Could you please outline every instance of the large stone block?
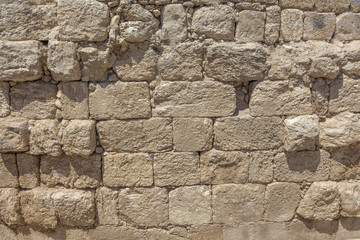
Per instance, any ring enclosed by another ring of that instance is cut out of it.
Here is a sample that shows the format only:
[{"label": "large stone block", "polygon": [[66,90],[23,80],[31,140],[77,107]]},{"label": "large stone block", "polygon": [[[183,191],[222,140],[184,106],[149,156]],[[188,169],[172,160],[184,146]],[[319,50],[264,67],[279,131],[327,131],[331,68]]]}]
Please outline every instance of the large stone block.
[{"label": "large stone block", "polygon": [[359,144],[355,144],[346,147],[338,148],[331,150],[331,163],[330,180],[335,181],[339,181],[349,179],[353,179],[360,180],[360,151]]},{"label": "large stone block", "polygon": [[305,10],[311,10],[315,7],[314,6],[316,0],[305,0],[301,1],[293,0],[280,0],[279,3],[280,7],[283,8],[293,8]]},{"label": "large stone block", "polygon": [[302,39],[303,33],[303,26],[304,14],[302,11],[295,9],[286,9],[281,11],[281,36],[284,41],[299,41]]},{"label": "large stone block", "polygon": [[62,154],[61,147],[61,139],[59,131],[59,122],[56,120],[45,119],[47,120],[38,120],[31,122],[30,129],[30,154],[35,155],[41,155],[46,154],[54,156],[59,156]]},{"label": "large stone block", "polygon": [[105,187],[101,187],[96,190],[96,196],[97,216],[99,225],[112,225],[117,226],[119,223],[117,208],[118,200],[118,191],[113,190]]},{"label": "large stone block", "polygon": [[338,189],[340,194],[341,202],[341,213],[340,211],[341,216],[346,217],[352,218],[360,216],[360,186],[358,182],[341,182],[339,183],[338,184]]},{"label": "large stone block", "polygon": [[254,183],[267,183],[272,182],[274,173],[274,168],[273,164],[274,160],[274,153],[271,151],[255,151],[250,153],[249,172],[249,182]]},{"label": "large stone block", "polygon": [[277,5],[273,5],[275,6],[270,6],[266,8],[266,12],[265,29],[265,43],[269,45],[275,44],[278,41],[279,37],[280,28],[281,16],[281,8]]},{"label": "large stone block", "polygon": [[129,226],[114,227],[108,226],[101,226],[90,230],[89,235],[90,239],[103,240],[114,239],[119,238],[120,235],[122,239],[123,240],[146,239],[146,231],[144,230]]},{"label": "large stone block", "polygon": [[38,157],[30,155],[31,154],[17,154],[17,162],[19,177],[19,184],[21,188],[29,188],[27,189],[34,188],[38,186],[39,186],[39,161]]},{"label": "large stone block", "polygon": [[19,225],[23,224],[23,220],[20,214],[20,207],[19,192],[17,189],[11,188],[3,188],[1,189],[0,190],[0,217],[1,221],[10,226]]},{"label": "large stone block", "polygon": [[6,82],[0,82],[0,117],[5,117],[9,115],[10,115],[10,106],[9,89],[9,84]]},{"label": "large stone block", "polygon": [[312,87],[312,92],[311,90],[312,98],[312,102],[313,112],[319,116],[325,116],[328,111],[329,105],[329,100],[330,90],[329,86],[326,81],[326,79],[317,79],[313,82]]},{"label": "large stone block", "polygon": [[162,30],[164,35],[163,40],[167,41],[171,43],[175,43],[184,41],[187,37],[187,24],[186,13],[184,8],[182,4],[169,4],[164,7],[162,14]]},{"label": "large stone block", "polygon": [[167,151],[172,149],[172,123],[171,119],[165,118],[152,118],[148,120],[134,120],[124,121],[118,120],[102,121],[97,124],[97,131],[99,135],[100,144],[106,151],[123,152],[160,152]]},{"label": "large stone block", "polygon": [[242,44],[230,43],[217,43],[208,47],[207,51],[205,67],[205,71],[208,76],[217,80],[225,82],[236,82],[240,83],[253,80],[261,80],[264,78],[267,69],[266,60],[268,54],[266,49],[262,45],[255,43]]},{"label": "large stone block", "polygon": [[0,40],[0,81],[29,81],[39,79],[43,76],[42,62],[41,61],[42,56],[41,43],[37,41],[4,41]]},{"label": "large stone block", "polygon": [[309,12],[305,12],[304,25],[304,32],[303,39],[306,40],[327,40],[327,41],[331,39],[334,33],[336,24],[336,17],[335,13],[321,13]]},{"label": "large stone block", "polygon": [[193,240],[214,240],[223,239],[222,236],[223,230],[221,225],[213,224],[211,225],[203,225],[195,226],[191,227],[190,232],[190,239]]},{"label": "large stone block", "polygon": [[340,72],[340,68],[337,65],[332,58],[326,57],[321,57],[319,58],[314,58],[312,62],[311,67],[309,71],[309,76],[313,78],[321,78],[334,79],[338,76]]},{"label": "large stone block", "polygon": [[235,90],[233,86],[213,81],[204,81],[200,82],[162,82],[156,86],[153,92],[153,97],[155,101],[155,107],[153,110],[153,114],[157,116],[176,117],[213,117],[228,116],[234,113],[236,106]]},{"label": "large stone block", "polygon": [[120,32],[121,37],[126,41],[136,43],[143,42],[150,39],[155,31],[156,31],[158,26],[157,25],[155,26],[146,22],[138,21],[130,21],[126,22],[121,22],[119,26]]},{"label": "large stone block", "polygon": [[108,82],[104,83],[90,84],[89,104],[90,110],[90,117],[94,119],[123,119],[146,118],[151,117],[150,96],[148,83],[142,82],[121,82],[119,81],[115,83],[110,83]]},{"label": "large stone block", "polygon": [[13,188],[18,187],[18,174],[15,154],[8,154],[0,153],[0,188]]},{"label": "large stone block", "polygon": [[341,13],[346,11],[349,9],[351,1],[347,0],[339,0],[335,1],[329,0],[315,0],[315,7],[316,11],[321,12],[330,12]]},{"label": "large stone block", "polygon": [[237,24],[235,36],[235,40],[238,42],[259,42],[264,41],[265,21],[266,14],[263,12],[258,11],[244,10],[239,13],[237,21]]},{"label": "large stone block", "polygon": [[61,105],[61,114],[64,119],[87,119],[89,116],[89,108],[88,91],[88,87],[87,83],[83,82],[61,82],[58,86],[59,90],[58,95]]},{"label": "large stone block", "polygon": [[29,150],[29,138],[28,121],[23,118],[17,118],[9,117],[7,118],[0,118],[0,152],[23,152]]}]

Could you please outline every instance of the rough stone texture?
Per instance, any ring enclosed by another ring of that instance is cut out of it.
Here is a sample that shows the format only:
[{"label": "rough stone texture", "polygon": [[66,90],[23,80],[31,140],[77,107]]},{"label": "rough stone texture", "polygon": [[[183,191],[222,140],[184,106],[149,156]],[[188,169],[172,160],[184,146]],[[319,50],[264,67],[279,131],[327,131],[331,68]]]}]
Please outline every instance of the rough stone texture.
[{"label": "rough stone texture", "polygon": [[191,234],[190,237],[191,240],[213,240],[222,239],[222,229],[221,225],[202,225],[198,226],[195,226],[190,229]]},{"label": "rough stone texture", "polygon": [[61,140],[59,132],[59,122],[56,120],[45,119],[47,120],[37,120],[32,122],[30,126],[30,154],[37,155],[47,154],[53,156],[59,156],[62,154],[61,147]]},{"label": "rough stone texture", "polygon": [[279,3],[280,7],[283,8],[296,8],[304,10],[312,10],[314,6],[316,0],[305,0],[301,1],[291,0],[280,0]]},{"label": "rough stone texture", "polygon": [[19,225],[21,225],[23,222],[22,218],[20,214],[20,206],[19,193],[17,189],[11,188],[4,188],[0,189],[0,217],[1,221],[10,226]]},{"label": "rough stone texture", "polygon": [[316,0],[315,3],[315,7],[318,12],[331,12],[340,13],[344,12],[349,8],[350,2],[351,1],[345,0],[340,0],[336,1],[328,0]]},{"label": "rough stone texture", "polygon": [[97,189],[96,194],[96,199],[97,213],[98,221],[100,225],[118,225],[119,222],[117,209],[118,197],[118,191],[115,191],[105,187],[102,187]]},{"label": "rough stone texture", "polygon": [[6,118],[0,118],[0,152],[23,152],[29,150],[29,138],[28,121],[23,118],[18,118],[8,117]]},{"label": "rough stone texture", "polygon": [[0,82],[0,117],[5,117],[9,115],[10,115],[10,106],[9,89],[9,84],[6,82]]},{"label": "rough stone texture", "polygon": [[270,45],[274,44],[278,41],[279,37],[280,28],[281,16],[281,10],[279,6],[275,5],[276,6],[270,6],[266,8],[265,30],[265,43]]},{"label": "rough stone texture", "polygon": [[359,183],[341,182],[338,185],[341,201],[341,213],[340,211],[341,216],[346,217],[359,217],[360,215],[360,206],[359,202],[360,188]]},{"label": "rough stone texture", "polygon": [[313,112],[318,115],[320,116],[324,116],[328,111],[329,105],[329,101],[328,101],[330,93],[329,85],[327,84],[325,79],[316,79],[313,83],[311,91],[312,97],[312,102]]},{"label": "rough stone texture", "polygon": [[359,180],[360,174],[360,168],[359,162],[360,158],[359,145],[355,144],[346,147],[338,148],[332,150],[331,169],[330,176],[330,180],[339,181],[343,179],[354,179]]},{"label": "rough stone texture", "polygon": [[3,188],[13,188],[18,187],[18,175],[16,163],[16,158],[14,154],[8,154],[0,153],[0,187]]},{"label": "rough stone texture", "polygon": [[19,184],[21,188],[26,188],[30,189],[39,186],[39,161],[38,157],[27,154],[17,154],[17,164],[19,175]]},{"label": "rough stone texture", "polygon": [[336,27],[335,37],[340,40],[353,40],[360,39],[360,14],[350,13],[344,13],[337,18]]},{"label": "rough stone texture", "polygon": [[323,13],[305,12],[304,25],[304,34],[303,36],[304,40],[330,40],[335,30],[336,15],[333,13]]},{"label": "rough stone texture", "polygon": [[256,11],[244,10],[239,13],[237,21],[237,24],[235,36],[235,40],[238,42],[259,42],[264,41],[265,25],[265,19],[266,15],[264,12]]},{"label": "rough stone texture", "polygon": [[184,7],[180,4],[171,4],[165,6],[162,13],[162,30],[164,34],[163,40],[167,41],[171,43],[175,43],[184,41],[187,37],[187,24],[186,13]]},{"label": "rough stone texture", "polygon": [[135,228],[135,227],[126,226],[118,227],[101,226],[91,230],[89,234],[90,239],[105,240],[118,238],[120,236],[125,240],[142,239],[146,239],[146,234],[145,230]]},{"label": "rough stone texture", "polygon": [[319,58],[313,59],[313,61],[311,67],[309,71],[309,75],[314,78],[321,78],[334,79],[339,75],[340,71],[339,67],[334,62],[331,58],[325,57],[323,58]]},{"label": "rough stone texture", "polygon": [[270,151],[258,151],[254,152],[250,152],[249,174],[249,182],[254,183],[267,183],[272,182],[273,178],[273,169],[274,153]]},{"label": "rough stone texture", "polygon": [[61,105],[61,114],[64,119],[87,119],[89,115],[88,91],[88,87],[87,83],[81,82],[61,82],[58,86],[59,90],[58,95]]},{"label": "rough stone texture", "polygon": [[149,24],[145,22],[139,21],[130,21],[128,22],[124,22],[120,23],[120,27],[121,35],[126,41],[135,43],[139,42],[143,42],[150,39],[156,29],[155,28],[152,24]]},{"label": "rough stone texture", "polygon": [[300,41],[302,38],[304,25],[303,27],[304,14],[302,11],[295,9],[286,9],[281,12],[281,36],[284,41]]}]

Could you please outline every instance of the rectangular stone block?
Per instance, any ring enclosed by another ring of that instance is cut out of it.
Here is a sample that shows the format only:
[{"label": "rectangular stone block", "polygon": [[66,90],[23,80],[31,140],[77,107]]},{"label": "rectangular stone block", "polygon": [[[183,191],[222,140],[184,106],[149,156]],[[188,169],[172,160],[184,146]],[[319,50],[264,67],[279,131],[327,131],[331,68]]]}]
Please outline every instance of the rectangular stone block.
[{"label": "rectangular stone block", "polygon": [[321,13],[311,12],[307,12],[305,13],[304,24],[304,32],[303,39],[306,40],[325,40],[329,41],[332,37],[334,33],[336,25],[336,17],[335,13]]},{"label": "rectangular stone block", "polygon": [[58,86],[59,91],[58,94],[58,98],[61,104],[61,116],[65,119],[87,119],[89,116],[89,107],[88,88],[88,84],[84,82],[61,82]]},{"label": "rectangular stone block", "polygon": [[347,0],[339,0],[335,1],[329,0],[315,0],[315,8],[317,12],[333,12],[339,14],[337,13],[342,13],[348,10],[350,6],[351,1]]},{"label": "rectangular stone block", "polygon": [[21,225],[23,224],[23,220],[20,214],[20,204],[19,193],[18,189],[12,188],[4,188],[0,189],[0,217],[1,221],[5,223],[6,225],[15,227],[17,225]]},{"label": "rectangular stone block", "polygon": [[294,8],[304,10],[311,10],[315,7],[314,6],[316,0],[304,0],[300,1],[294,0],[280,0],[279,3],[280,7],[283,8]]},{"label": "rectangular stone block", "polygon": [[356,112],[360,112],[360,98],[359,94],[360,90],[360,85],[358,79],[356,79],[343,75],[343,77],[331,81],[330,86],[329,108],[329,112],[333,114],[342,112],[347,111]]},{"label": "rectangular stone block", "polygon": [[238,42],[259,42],[264,41],[265,21],[266,14],[263,12],[258,11],[244,10],[239,13],[237,21],[237,24],[235,36],[235,40]]},{"label": "rectangular stone block", "polygon": [[26,152],[29,148],[29,134],[28,123],[27,119],[23,118],[17,118],[10,117],[6,118],[0,118],[0,152]]},{"label": "rectangular stone block", "polygon": [[30,122],[30,154],[35,155],[40,155],[47,154],[53,156],[59,156],[62,154],[61,145],[61,137],[59,131],[59,122],[56,120],[44,119],[46,120],[38,120]]},{"label": "rectangular stone block", "polygon": [[124,226],[117,227],[105,226],[100,226],[89,231],[89,235],[90,239],[102,240],[115,239],[121,236],[123,240],[144,239],[146,239],[146,231],[142,229],[134,228],[136,227]]},{"label": "rectangular stone block", "polygon": [[284,41],[299,41],[302,39],[303,33],[303,26],[304,14],[302,11],[294,9],[286,9],[281,11],[281,36]]},{"label": "rectangular stone block", "polygon": [[330,180],[335,181],[339,181],[343,180],[352,179],[360,180],[360,152],[358,144],[354,144],[346,147],[336,148],[332,150],[331,154],[332,154],[330,163],[331,167],[330,174]]},{"label": "rectangular stone block", "polygon": [[0,188],[13,188],[18,187],[19,183],[18,182],[18,174],[15,154],[8,154],[0,153]]},{"label": "rectangular stone block", "polygon": [[268,183],[273,181],[273,176],[274,168],[273,164],[274,160],[274,152],[270,151],[256,151],[250,153],[249,170],[249,182],[254,183]]},{"label": "rectangular stone block", "polygon": [[281,18],[281,9],[279,6],[275,5],[276,6],[270,6],[266,8],[266,12],[265,29],[265,43],[269,45],[275,44],[279,39],[280,26]]},{"label": "rectangular stone block", "polygon": [[326,81],[325,79],[315,79],[317,80],[313,82],[312,87],[312,93],[311,91],[312,97],[312,101],[313,111],[316,115],[321,116],[326,116],[324,115],[328,112],[329,104],[329,97],[330,91],[329,86]]},{"label": "rectangular stone block", "polygon": [[99,225],[110,225],[117,226],[119,223],[117,207],[118,201],[118,191],[113,190],[105,187],[101,187],[96,190],[96,199],[97,213],[98,221]]},{"label": "rectangular stone block", "polygon": [[16,159],[17,157],[17,163],[19,175],[19,183],[21,188],[28,188],[30,189],[39,186],[39,165],[40,165],[38,157],[27,154],[17,154]]},{"label": "rectangular stone block", "polygon": [[222,236],[223,230],[221,225],[213,224],[209,225],[203,225],[195,226],[191,227],[190,232],[190,239],[193,240],[214,240],[223,239]]},{"label": "rectangular stone block", "polygon": [[175,43],[184,41],[187,37],[187,24],[186,13],[184,8],[182,4],[169,4],[164,7],[161,17],[162,17],[162,31],[164,31],[164,40],[169,42],[171,43]]},{"label": "rectangular stone block", "polygon": [[344,13],[337,17],[336,26],[335,38],[342,40],[350,41],[353,40],[359,40],[360,38],[360,14],[350,13]]},{"label": "rectangular stone block", "polygon": [[165,118],[152,118],[148,120],[135,120],[123,121],[119,120],[101,121],[96,125],[99,136],[100,143],[106,151],[123,152],[160,152],[167,151],[172,149],[172,123],[171,119]]},{"label": "rectangular stone block", "polygon": [[153,93],[153,97],[155,101],[155,107],[152,112],[155,116],[178,117],[216,117],[233,115],[236,105],[235,90],[233,86],[226,84],[214,81],[190,82],[166,82],[164,81],[155,87]]},{"label": "rectangular stone block", "polygon": [[6,82],[0,82],[0,117],[5,117],[9,115],[10,115],[10,103],[9,92],[9,88],[10,88],[8,83]]},{"label": "rectangular stone block", "polygon": [[345,217],[346,218],[356,218],[360,216],[360,202],[359,198],[360,192],[360,187],[359,183],[355,182],[356,183],[346,182],[339,182],[341,183],[337,183],[340,195],[341,201],[341,213],[340,211],[341,216]]}]

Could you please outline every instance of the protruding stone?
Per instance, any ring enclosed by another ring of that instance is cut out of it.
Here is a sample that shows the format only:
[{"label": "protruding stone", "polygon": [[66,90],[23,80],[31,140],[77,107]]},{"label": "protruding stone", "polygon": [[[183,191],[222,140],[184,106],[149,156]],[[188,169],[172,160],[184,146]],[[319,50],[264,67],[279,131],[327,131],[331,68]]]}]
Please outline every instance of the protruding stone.
[{"label": "protruding stone", "polygon": [[0,152],[26,152],[29,148],[29,138],[28,121],[23,118],[18,118],[8,117],[6,118],[0,118]]},{"label": "protruding stone", "polygon": [[5,117],[9,115],[10,115],[10,106],[9,89],[9,84],[6,82],[0,82],[0,117]]},{"label": "protruding stone", "polygon": [[122,22],[119,27],[120,29],[120,35],[125,41],[136,43],[143,42],[150,39],[155,31],[157,30],[157,26],[155,27],[152,25],[146,22],[138,21],[131,21],[127,22]]},{"label": "protruding stone", "polygon": [[20,225],[24,222],[20,214],[20,207],[19,192],[17,189],[13,188],[1,188],[0,191],[0,217],[1,221],[10,226],[13,226]]},{"label": "protruding stone", "polygon": [[59,132],[59,122],[56,120],[45,119],[47,120],[38,120],[31,123],[30,130],[30,154],[35,155],[40,155],[47,154],[53,156],[59,156],[62,154],[61,147],[61,140]]},{"label": "protruding stone", "polygon": [[345,40],[349,41],[354,40],[359,40],[360,38],[360,14],[350,13],[345,13],[337,17],[336,28],[335,37],[340,40]]},{"label": "protruding stone", "polygon": [[302,11],[295,9],[286,9],[281,11],[281,35],[283,40],[286,41],[300,41],[302,38],[303,34],[304,26],[303,27],[304,14]]},{"label": "protruding stone", "polygon": [[360,187],[359,183],[355,182],[354,183],[348,182],[339,182],[338,185],[341,201],[341,213],[340,211],[341,216],[346,217],[352,217],[350,218],[359,217],[360,215]]},{"label": "protruding stone", "polygon": [[19,175],[19,183],[21,188],[28,188],[30,189],[39,186],[39,161],[38,157],[30,155],[31,154],[17,154],[17,163]]},{"label": "protruding stone", "polygon": [[235,36],[235,40],[238,42],[259,42],[264,41],[265,21],[265,15],[267,15],[263,12],[258,11],[244,10],[239,13],[237,21],[238,21],[237,24]]},{"label": "protruding stone", "polygon": [[306,40],[330,40],[334,34],[336,22],[336,17],[335,13],[321,13],[309,12],[305,12],[304,27],[304,32],[303,39]]},{"label": "protruding stone", "polygon": [[105,226],[101,226],[90,230],[89,235],[90,239],[103,240],[114,239],[119,238],[120,235],[124,240],[142,239],[146,239],[146,231],[142,229],[134,228],[136,227],[124,226],[117,227]]},{"label": "protruding stone", "polygon": [[324,58],[317,58],[313,59],[311,67],[309,71],[309,75],[314,78],[321,78],[334,79],[338,76],[340,72],[340,68],[337,65],[331,58],[327,57],[322,57]]},{"label": "protruding stone", "polygon": [[169,4],[164,7],[162,14],[162,29],[164,36],[163,40],[167,41],[171,43],[175,43],[184,41],[187,37],[187,24],[186,13],[184,7],[180,4]]},{"label": "protruding stone", "polygon": [[0,153],[0,188],[14,188],[19,186],[18,179],[18,174],[15,154],[8,154]]},{"label": "protruding stone", "polygon": [[88,119],[89,115],[88,87],[86,82],[62,82],[58,85],[59,89],[59,97],[61,104],[62,115],[63,119]]}]

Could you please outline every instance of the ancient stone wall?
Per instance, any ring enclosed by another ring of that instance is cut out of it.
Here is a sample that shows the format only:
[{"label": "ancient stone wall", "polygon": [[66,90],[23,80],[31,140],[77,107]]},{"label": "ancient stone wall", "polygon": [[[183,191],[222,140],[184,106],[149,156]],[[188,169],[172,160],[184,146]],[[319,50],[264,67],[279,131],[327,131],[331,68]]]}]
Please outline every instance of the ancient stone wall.
[{"label": "ancient stone wall", "polygon": [[0,0],[0,239],[44,240],[99,240],[103,239],[194,240],[342,240],[360,238],[360,96],[360,2],[355,0],[190,0]]}]

